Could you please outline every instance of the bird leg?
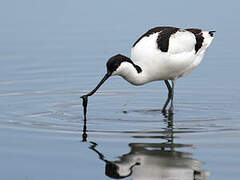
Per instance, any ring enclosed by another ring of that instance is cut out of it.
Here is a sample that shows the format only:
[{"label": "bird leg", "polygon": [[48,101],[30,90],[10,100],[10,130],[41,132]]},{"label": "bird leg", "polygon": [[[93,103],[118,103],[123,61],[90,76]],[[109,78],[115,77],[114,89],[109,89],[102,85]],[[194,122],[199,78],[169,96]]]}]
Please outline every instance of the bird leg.
[{"label": "bird leg", "polygon": [[173,103],[174,91],[174,87],[175,81],[174,80],[170,80],[172,81],[172,86],[171,99],[171,104],[169,110],[169,112],[173,112],[174,108]]},{"label": "bird leg", "polygon": [[165,83],[167,87],[169,92],[168,93],[168,97],[163,107],[162,112],[166,112],[166,108],[170,101],[171,99],[171,104],[169,110],[171,112],[173,112],[173,108],[174,110],[173,105],[173,101],[174,87],[174,82],[172,79],[172,88],[169,82],[167,81],[169,80],[164,80]]}]

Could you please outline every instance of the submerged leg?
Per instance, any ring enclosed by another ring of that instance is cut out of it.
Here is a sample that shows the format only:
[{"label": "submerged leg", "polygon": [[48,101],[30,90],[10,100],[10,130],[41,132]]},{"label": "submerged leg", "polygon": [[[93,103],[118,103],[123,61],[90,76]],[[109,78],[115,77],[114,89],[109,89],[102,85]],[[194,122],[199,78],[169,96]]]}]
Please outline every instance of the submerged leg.
[{"label": "submerged leg", "polygon": [[173,104],[174,90],[174,85],[175,81],[173,80],[171,80],[172,84],[172,88],[169,82],[167,81],[169,80],[166,80],[164,81],[167,87],[169,92],[168,93],[168,97],[163,107],[162,112],[166,112],[166,108],[168,105],[171,99],[171,104],[169,110],[169,112],[173,112],[174,108]]},{"label": "submerged leg", "polygon": [[174,108],[173,104],[174,90],[174,85],[175,81],[174,80],[170,80],[172,81],[172,87],[171,100],[171,104],[169,110],[171,112],[173,112]]},{"label": "submerged leg", "polygon": [[168,93],[168,97],[162,109],[163,112],[167,111],[166,110],[166,108],[170,101],[172,97],[173,92],[172,89],[172,88],[169,82],[167,81],[169,80],[164,80],[165,83],[167,87],[169,92]]}]

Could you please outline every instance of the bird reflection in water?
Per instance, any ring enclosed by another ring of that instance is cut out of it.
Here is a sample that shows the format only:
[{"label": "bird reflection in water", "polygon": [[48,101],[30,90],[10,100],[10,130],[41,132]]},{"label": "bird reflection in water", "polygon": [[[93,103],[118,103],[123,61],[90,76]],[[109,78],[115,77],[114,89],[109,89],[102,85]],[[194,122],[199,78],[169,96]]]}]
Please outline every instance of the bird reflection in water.
[{"label": "bird reflection in water", "polygon": [[[94,142],[90,142],[90,146],[89,149],[93,150],[98,155],[99,159],[105,162],[105,174],[109,177],[115,179],[120,179],[124,178],[129,177],[133,180],[206,180],[207,176],[209,176],[209,173],[201,168],[202,162],[198,160],[192,158],[192,154],[188,152],[184,152],[176,150],[180,148],[193,147],[189,144],[182,144],[174,143],[173,113],[168,114],[163,114],[167,123],[167,127],[164,131],[162,136],[151,138],[162,138],[167,141],[164,143],[129,143],[130,152],[126,154],[121,155],[117,160],[113,161],[109,161],[97,148],[98,144]],[[83,128],[82,141],[87,141],[87,133],[86,118],[84,118],[84,124]]]}]

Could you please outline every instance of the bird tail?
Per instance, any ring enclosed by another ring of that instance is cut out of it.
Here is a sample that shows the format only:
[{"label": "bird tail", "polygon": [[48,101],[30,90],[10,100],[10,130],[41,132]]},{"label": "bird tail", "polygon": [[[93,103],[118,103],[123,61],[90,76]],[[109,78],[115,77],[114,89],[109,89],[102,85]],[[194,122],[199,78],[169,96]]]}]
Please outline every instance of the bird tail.
[{"label": "bird tail", "polygon": [[216,31],[209,31],[210,36],[212,36],[213,38],[213,36]]}]

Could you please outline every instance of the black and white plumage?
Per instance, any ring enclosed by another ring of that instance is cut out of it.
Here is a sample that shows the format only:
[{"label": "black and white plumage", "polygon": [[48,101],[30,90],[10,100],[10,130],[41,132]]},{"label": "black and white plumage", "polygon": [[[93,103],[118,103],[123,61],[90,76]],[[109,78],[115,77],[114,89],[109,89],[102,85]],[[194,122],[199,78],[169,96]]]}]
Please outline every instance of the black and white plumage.
[{"label": "black and white plumage", "polygon": [[[96,91],[108,77],[115,75],[119,75],[129,82],[134,85],[142,85],[149,82],[163,80],[165,83],[169,91],[168,97],[162,110],[163,110],[164,112],[171,99],[171,105],[169,110],[173,112],[173,104],[174,84],[177,79],[186,75],[193,71],[200,63],[208,47],[211,43],[213,39],[213,33],[216,31],[203,31],[200,29],[189,28],[191,29],[182,29],[174,27],[169,27],[166,26],[162,27],[156,27],[148,31],[139,38],[133,45],[131,52],[131,59],[121,54],[116,55],[110,58],[107,63],[107,73],[97,87],[89,93],[83,96],[82,97],[85,105],[85,111],[87,104],[87,97],[95,93]],[[169,80],[173,83],[171,87]]]}]

